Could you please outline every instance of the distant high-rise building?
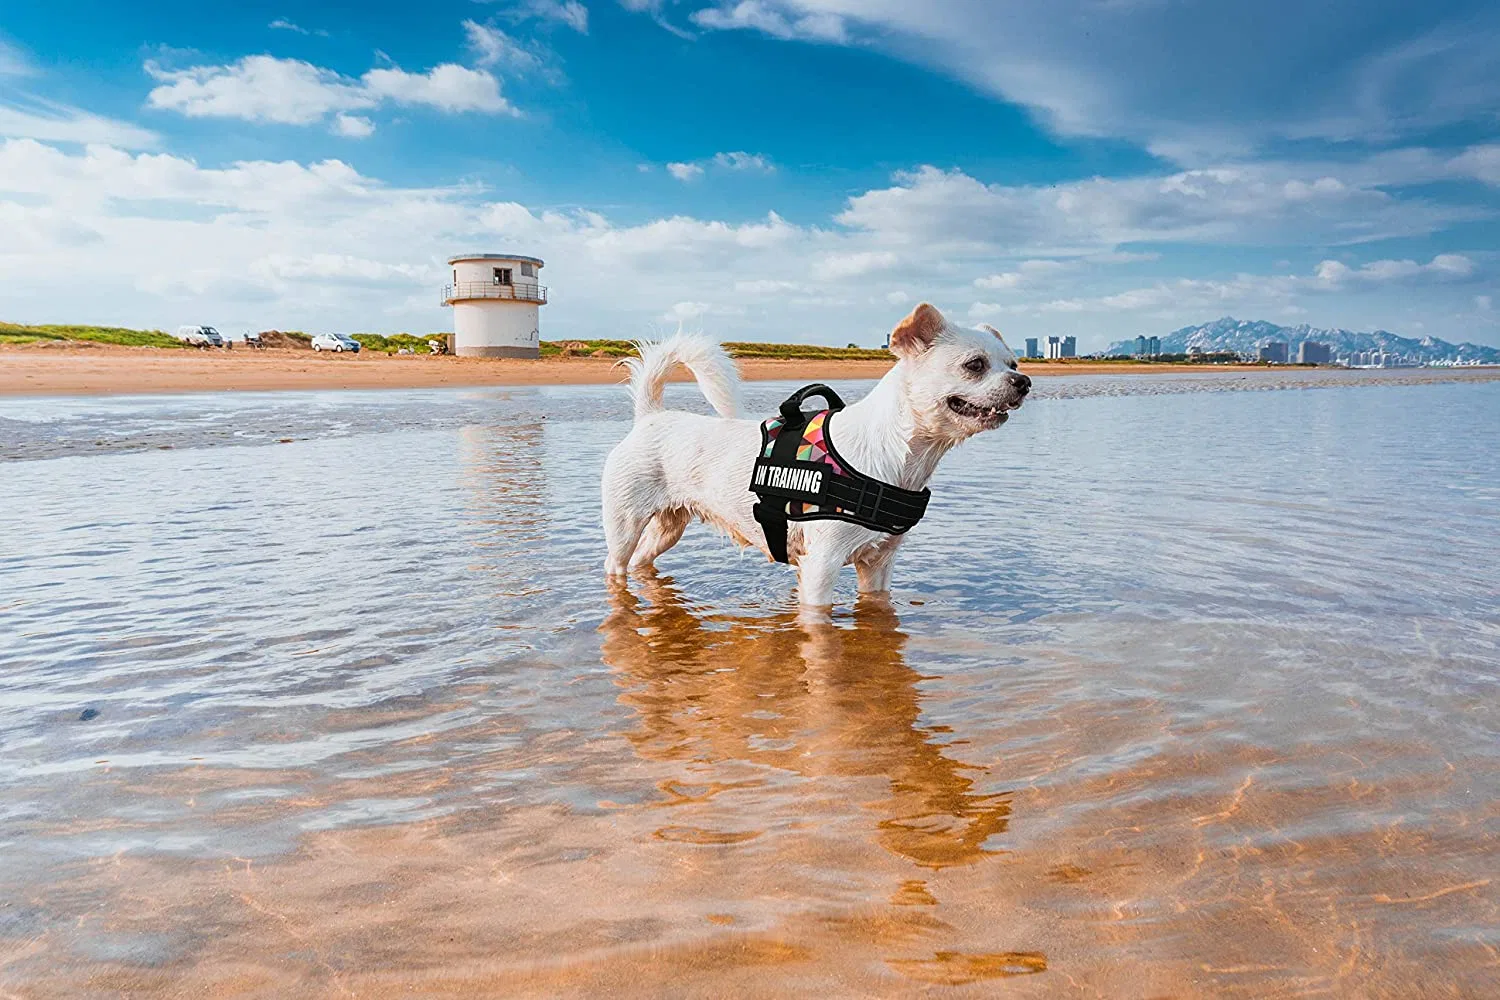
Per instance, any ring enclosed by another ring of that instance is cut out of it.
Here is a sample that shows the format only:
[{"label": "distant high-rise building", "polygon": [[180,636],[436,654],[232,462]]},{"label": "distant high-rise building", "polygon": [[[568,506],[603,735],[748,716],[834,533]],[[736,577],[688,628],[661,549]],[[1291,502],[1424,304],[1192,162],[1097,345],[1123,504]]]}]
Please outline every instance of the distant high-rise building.
[{"label": "distant high-rise building", "polygon": [[1139,357],[1147,356],[1148,352],[1148,339],[1143,335],[1138,335],[1135,341],[1135,355]]},{"label": "distant high-rise building", "polygon": [[1148,355],[1154,358],[1161,354],[1160,337],[1153,336],[1148,339],[1147,348]]},{"label": "distant high-rise building", "polygon": [[1270,341],[1258,349],[1258,360],[1273,363],[1285,364],[1288,360],[1289,346],[1286,342]]},{"label": "distant high-rise building", "polygon": [[1046,339],[1046,358],[1051,359],[1057,359],[1063,356],[1062,351],[1063,342],[1061,337],[1055,336],[1048,336]]},{"label": "distant high-rise building", "polygon": [[1041,357],[1039,346],[1039,338],[1035,337],[1030,337],[1025,339],[1025,352],[1024,357],[1029,358],[1036,358]]},{"label": "distant high-rise building", "polygon": [[1329,345],[1311,341],[1304,341],[1299,345],[1298,354],[1298,364],[1326,364],[1331,361],[1332,353]]},{"label": "distant high-rise building", "polygon": [[1063,338],[1061,346],[1061,357],[1068,358],[1073,358],[1077,356],[1076,351],[1076,338],[1073,336],[1067,336]]}]

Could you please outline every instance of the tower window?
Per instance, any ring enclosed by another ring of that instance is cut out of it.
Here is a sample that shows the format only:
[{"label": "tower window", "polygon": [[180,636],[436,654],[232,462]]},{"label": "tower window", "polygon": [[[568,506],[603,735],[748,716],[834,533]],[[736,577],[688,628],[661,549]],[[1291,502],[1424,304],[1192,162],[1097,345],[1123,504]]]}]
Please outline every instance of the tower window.
[{"label": "tower window", "polygon": [[508,268],[493,268],[493,280],[495,285],[513,285],[512,269]]},{"label": "tower window", "polygon": [[535,277],[534,265],[528,262],[522,262],[520,265],[520,272],[522,277]]}]

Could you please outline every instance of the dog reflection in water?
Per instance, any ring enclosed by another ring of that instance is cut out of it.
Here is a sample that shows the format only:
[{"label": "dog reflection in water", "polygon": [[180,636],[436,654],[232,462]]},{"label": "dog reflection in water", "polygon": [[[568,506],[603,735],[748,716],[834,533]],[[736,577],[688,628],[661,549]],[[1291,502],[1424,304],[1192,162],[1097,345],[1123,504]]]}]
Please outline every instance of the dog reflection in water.
[{"label": "dog reflection in water", "polygon": [[782,769],[812,779],[884,778],[889,790],[884,800],[858,803],[878,816],[876,838],[884,848],[921,866],[937,868],[974,863],[995,849],[985,842],[1007,828],[1010,806],[1007,794],[980,794],[966,773],[975,769],[944,755],[940,728],[920,724],[919,674],[908,666],[902,652],[906,640],[894,611],[884,599],[864,599],[855,607],[853,628],[799,620],[795,610],[760,617],[696,614],[668,578],[651,575],[640,583],[641,598],[620,586],[611,589],[612,612],[603,623],[603,657],[625,691],[621,699],[639,714],[640,726],[630,737],[643,757],[713,766],[739,762]]}]

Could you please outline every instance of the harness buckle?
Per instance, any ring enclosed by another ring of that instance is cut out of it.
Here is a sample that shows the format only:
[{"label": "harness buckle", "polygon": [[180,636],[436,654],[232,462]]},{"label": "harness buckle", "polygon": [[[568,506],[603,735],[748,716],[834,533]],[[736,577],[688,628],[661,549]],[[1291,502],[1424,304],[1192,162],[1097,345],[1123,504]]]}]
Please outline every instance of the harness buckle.
[{"label": "harness buckle", "polygon": [[863,478],[860,482],[860,492],[856,505],[856,515],[867,520],[874,520],[884,498],[885,483]]}]

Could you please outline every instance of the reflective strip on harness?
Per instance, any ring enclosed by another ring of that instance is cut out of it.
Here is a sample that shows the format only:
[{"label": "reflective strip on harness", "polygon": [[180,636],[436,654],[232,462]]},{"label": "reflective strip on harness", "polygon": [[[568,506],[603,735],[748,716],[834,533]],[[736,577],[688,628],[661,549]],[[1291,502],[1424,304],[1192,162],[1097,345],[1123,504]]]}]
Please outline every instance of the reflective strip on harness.
[{"label": "reflective strip on harness", "polygon": [[[852,468],[836,451],[826,429],[829,415],[845,405],[830,387],[810,384],[781,404],[779,415],[762,423],[762,448],[754,466],[750,488],[759,497],[753,511],[765,534],[768,548],[776,561],[787,562],[787,522],[821,519],[844,520],[891,534],[905,533],[923,517],[931,491],[912,491],[869,477]],[[830,403],[829,409],[807,412],[800,410],[803,399],[817,395]]]}]

